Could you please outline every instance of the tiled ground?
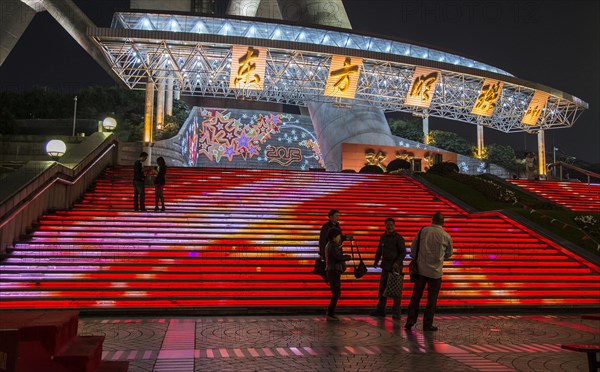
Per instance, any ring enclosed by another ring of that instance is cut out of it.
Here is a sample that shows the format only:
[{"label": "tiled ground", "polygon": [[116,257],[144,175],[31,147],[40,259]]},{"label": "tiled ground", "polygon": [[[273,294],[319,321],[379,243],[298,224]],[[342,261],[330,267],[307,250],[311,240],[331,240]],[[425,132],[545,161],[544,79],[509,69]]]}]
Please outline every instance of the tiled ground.
[{"label": "tiled ground", "polygon": [[221,371],[479,371],[588,371],[586,355],[560,349],[562,343],[600,343],[600,320],[582,320],[579,315],[441,315],[436,317],[439,332],[423,332],[419,322],[410,333],[402,327],[404,319],[397,321],[361,315],[343,315],[341,322],[329,322],[319,316],[252,316],[153,318],[80,318],[79,334],[84,335],[105,335],[104,360],[130,360],[129,372],[156,371],[172,372]]}]

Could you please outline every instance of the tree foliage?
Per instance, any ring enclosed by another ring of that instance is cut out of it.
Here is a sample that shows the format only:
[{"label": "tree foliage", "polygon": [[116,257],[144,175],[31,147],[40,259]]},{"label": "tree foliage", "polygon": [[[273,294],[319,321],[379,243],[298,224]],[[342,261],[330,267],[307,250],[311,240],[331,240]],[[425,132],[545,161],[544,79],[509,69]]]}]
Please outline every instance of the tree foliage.
[{"label": "tree foliage", "polygon": [[388,121],[390,128],[392,134],[396,136],[415,141],[419,142],[423,142],[423,131],[422,126],[421,119],[417,118],[401,119],[390,118]]},{"label": "tree foliage", "polygon": [[[15,119],[57,119],[72,118],[74,113],[74,97],[77,96],[77,118],[86,119],[102,120],[108,116],[114,117],[118,123],[115,133],[122,139],[128,141],[142,141],[143,134],[145,101],[145,92],[113,87],[88,87],[76,93],[62,93],[44,88],[37,87],[29,91],[21,92],[0,92],[0,129],[1,133],[9,134],[18,133],[15,123]],[[185,103],[174,99],[173,108],[173,116],[165,118],[168,125],[168,130],[158,133],[156,139],[162,139],[175,135],[188,116],[189,110]]]},{"label": "tree foliage", "polygon": [[514,149],[510,146],[501,145],[497,144],[491,144],[486,146],[487,154],[487,161],[494,164],[501,166],[509,170],[515,170],[517,167],[516,157]]},{"label": "tree foliage", "polygon": [[471,154],[472,145],[468,141],[457,134],[456,133],[438,130],[430,131],[430,138],[431,140],[429,144],[445,150],[469,156],[473,155]]}]

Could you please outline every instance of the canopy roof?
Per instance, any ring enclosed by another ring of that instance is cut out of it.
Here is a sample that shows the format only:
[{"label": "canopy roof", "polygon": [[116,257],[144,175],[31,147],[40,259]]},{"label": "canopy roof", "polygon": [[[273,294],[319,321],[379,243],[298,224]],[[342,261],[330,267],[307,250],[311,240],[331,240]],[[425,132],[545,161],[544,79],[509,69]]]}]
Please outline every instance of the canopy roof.
[{"label": "canopy roof", "polygon": [[[335,103],[344,107],[355,105],[375,106],[387,111],[398,111],[446,118],[485,126],[505,132],[531,131],[572,126],[583,110],[588,108],[587,103],[571,95],[534,83],[519,79],[500,69],[466,58],[449,53],[393,40],[370,36],[343,29],[309,27],[263,20],[184,15],[129,12],[114,13],[112,28],[88,28],[88,35],[96,41],[114,70],[131,89],[144,89],[149,79],[162,88],[170,79],[181,94],[264,101],[304,106],[311,101],[322,101]],[[248,47],[261,48],[266,51],[266,62],[263,85],[261,90],[231,88],[230,81],[233,51],[234,47]],[[323,95],[335,56],[356,57],[362,61],[353,98],[342,98]],[[418,66],[439,71],[439,78],[429,106],[425,108],[407,104],[406,98]],[[488,79],[503,83],[492,116],[482,116],[471,112]],[[542,92],[549,96],[535,124],[523,124],[522,120],[536,92]]]}]

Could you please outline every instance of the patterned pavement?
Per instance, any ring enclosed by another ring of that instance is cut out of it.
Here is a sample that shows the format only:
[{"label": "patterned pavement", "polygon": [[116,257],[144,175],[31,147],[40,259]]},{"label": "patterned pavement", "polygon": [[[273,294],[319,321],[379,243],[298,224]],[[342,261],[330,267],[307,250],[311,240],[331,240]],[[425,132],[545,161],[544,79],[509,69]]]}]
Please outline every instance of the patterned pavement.
[{"label": "patterned pavement", "polygon": [[80,317],[79,335],[105,335],[103,360],[126,360],[130,362],[129,372],[265,371],[443,371],[588,371],[586,354],[561,349],[560,345],[566,343],[600,343],[600,320],[583,320],[579,315],[477,315],[441,314],[436,317],[437,332],[423,332],[419,322],[410,332],[403,329],[404,316],[400,321],[363,315],[341,315],[341,322],[329,322],[320,316],[212,316],[161,318],[102,318]]}]

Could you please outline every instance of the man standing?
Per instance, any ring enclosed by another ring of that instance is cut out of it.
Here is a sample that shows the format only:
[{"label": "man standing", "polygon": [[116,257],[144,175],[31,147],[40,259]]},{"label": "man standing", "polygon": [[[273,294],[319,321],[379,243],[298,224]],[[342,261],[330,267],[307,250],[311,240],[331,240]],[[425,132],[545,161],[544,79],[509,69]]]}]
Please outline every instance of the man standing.
[{"label": "man standing", "polygon": [[405,329],[410,330],[416,322],[418,318],[419,304],[422,297],[426,284],[428,292],[426,308],[423,320],[423,331],[437,331],[438,328],[433,325],[434,315],[438,296],[442,281],[442,273],[443,261],[451,257],[453,253],[452,240],[449,234],[443,230],[444,218],[439,211],[432,216],[432,224],[421,229],[411,245],[411,257],[416,254],[419,274],[414,286],[408,310],[408,317],[405,325]]},{"label": "man standing", "polygon": [[[406,254],[405,240],[399,233],[395,231],[395,220],[390,217],[385,220],[385,232],[381,235],[374,261],[374,266],[377,267],[381,258],[381,274],[378,295],[378,302],[376,310],[371,313],[371,315],[384,317],[387,299],[385,295],[389,275],[394,271],[402,272],[402,264]],[[400,300],[401,296],[393,297],[392,319],[400,319]]]},{"label": "man standing", "polygon": [[[333,228],[339,229],[341,234],[342,230],[339,223],[339,218],[340,212],[336,209],[331,209],[328,214],[328,221],[322,227],[320,231],[319,244],[319,255],[322,260],[325,260],[325,248],[328,242],[328,231]],[[342,232],[341,237],[341,241],[353,240],[353,235],[344,235]]]},{"label": "man standing", "polygon": [[135,161],[134,166],[133,182],[134,186],[134,211],[142,210],[140,211],[146,211],[145,204],[145,175],[143,169],[143,161],[144,163],[149,155],[145,152],[141,152],[139,156],[138,160]]}]

